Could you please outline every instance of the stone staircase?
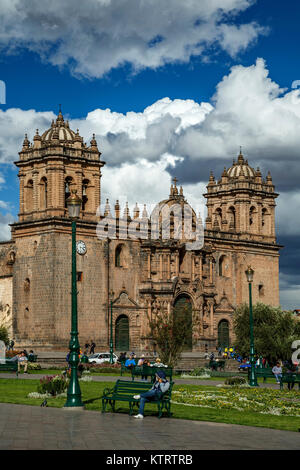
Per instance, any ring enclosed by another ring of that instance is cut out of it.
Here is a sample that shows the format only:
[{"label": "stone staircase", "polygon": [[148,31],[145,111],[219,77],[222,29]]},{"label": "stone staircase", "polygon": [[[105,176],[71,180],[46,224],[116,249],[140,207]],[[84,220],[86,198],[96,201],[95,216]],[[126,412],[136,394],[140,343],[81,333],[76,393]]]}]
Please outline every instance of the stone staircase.
[{"label": "stone staircase", "polygon": [[[175,370],[186,371],[190,371],[196,368],[204,367],[209,363],[209,359],[205,359],[203,356],[203,353],[183,353],[181,358],[176,367],[175,365]],[[44,367],[58,366],[62,366],[66,365],[66,360],[65,360],[67,352],[55,351],[43,351],[39,352],[37,349],[36,353],[38,354],[38,362]],[[226,361],[225,366],[225,371],[237,372],[238,363],[231,359]],[[151,357],[149,359],[153,361],[154,357]],[[136,355],[139,357],[139,354]]]}]

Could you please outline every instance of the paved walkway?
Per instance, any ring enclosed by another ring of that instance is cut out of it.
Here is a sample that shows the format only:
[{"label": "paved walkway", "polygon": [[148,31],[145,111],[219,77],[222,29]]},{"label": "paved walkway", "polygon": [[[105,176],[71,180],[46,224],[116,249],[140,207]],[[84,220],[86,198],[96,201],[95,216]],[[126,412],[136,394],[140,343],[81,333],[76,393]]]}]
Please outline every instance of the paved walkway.
[{"label": "paved walkway", "polygon": [[[181,378],[173,378],[174,383],[178,385],[180,384],[197,385],[217,386],[218,385],[224,384],[224,380],[220,379],[221,380],[213,380]],[[114,382],[118,379],[127,380],[132,381],[131,377],[111,376],[95,375],[91,375],[92,380],[98,382]],[[32,380],[33,379],[38,380],[45,376],[45,374],[23,374],[23,373],[19,375],[19,379],[20,378],[28,380]],[[265,388],[279,389],[279,385],[275,383],[259,383],[259,386]],[[15,373],[1,373],[0,378],[16,378]],[[59,373],[59,371],[56,372]]]},{"label": "paved walkway", "polygon": [[218,423],[213,423],[163,418],[159,420],[155,417],[147,417],[143,420],[138,420],[128,415],[107,413],[103,414],[93,411],[72,410],[8,404],[0,404],[0,450],[134,450],[263,450],[298,450],[300,446],[300,435],[294,432],[274,430],[270,429]]}]

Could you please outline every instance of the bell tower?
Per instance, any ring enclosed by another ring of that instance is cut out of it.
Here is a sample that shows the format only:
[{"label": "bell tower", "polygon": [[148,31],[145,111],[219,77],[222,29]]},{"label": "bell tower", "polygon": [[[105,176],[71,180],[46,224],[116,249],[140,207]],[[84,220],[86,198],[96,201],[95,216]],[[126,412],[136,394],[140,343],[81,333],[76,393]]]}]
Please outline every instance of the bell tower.
[{"label": "bell tower", "polygon": [[[79,331],[90,337],[94,334],[96,320],[102,312],[103,299],[99,309],[99,300],[104,298],[105,287],[99,282],[104,278],[106,265],[98,262],[103,258],[103,243],[97,238],[96,229],[99,218],[97,211],[100,204],[100,191],[101,169],[105,163],[100,158],[100,154],[94,134],[88,146],[78,132],[73,131],[59,109],[58,117],[52,122],[51,127],[40,136],[38,129],[31,143],[26,135],[19,155],[19,160],[15,163],[19,170],[20,196],[19,220],[11,225],[15,259],[13,266],[13,332],[15,340],[24,345],[29,344],[44,348],[65,347],[69,336],[71,304],[70,290],[71,280],[71,258],[72,249],[71,222],[66,204],[71,191],[75,190],[83,202],[77,224],[77,241],[81,241],[84,251],[77,251],[77,274],[79,325]],[[98,330],[106,331],[104,327]]]},{"label": "bell tower", "polygon": [[100,204],[100,190],[101,168],[105,163],[100,160],[101,154],[98,149],[94,134],[89,147],[84,142],[77,129],[76,134],[69,126],[69,122],[65,121],[60,109],[56,121],[52,121],[51,127],[40,136],[37,129],[32,144],[28,139],[26,133],[21,152],[19,152],[20,160],[14,163],[19,168],[20,192],[20,199],[19,222],[31,221],[53,217],[63,217],[67,216],[66,200],[72,189],[76,189],[78,195],[82,200],[82,208],[80,218],[83,220],[96,221],[96,211]]},{"label": "bell tower", "polygon": [[259,168],[256,170],[249,166],[248,161],[245,160],[241,149],[237,161],[233,160],[233,165],[228,169],[224,168],[221,178],[216,182],[212,172],[207,187],[207,194],[204,195],[207,200],[207,210],[206,229],[218,232],[226,232],[233,234],[242,234],[246,239],[263,240],[269,243],[275,243],[275,200],[278,196],[275,190],[270,173],[263,179]]},{"label": "bell tower", "polygon": [[[279,306],[279,251],[281,246],[277,245],[275,229],[275,200],[278,196],[275,190],[270,173],[264,179],[259,168],[255,169],[250,166],[244,157],[241,148],[238,157],[228,169],[224,168],[220,179],[216,181],[214,176],[211,172],[207,189],[207,193],[203,196],[207,199],[206,239],[210,240],[216,250],[216,279],[217,291],[223,295],[231,305],[236,306],[244,302],[248,302],[248,285],[246,281],[245,271],[249,265],[255,270],[255,276],[253,286],[253,302],[261,302]],[[218,301],[221,306],[222,300],[219,296]]]}]

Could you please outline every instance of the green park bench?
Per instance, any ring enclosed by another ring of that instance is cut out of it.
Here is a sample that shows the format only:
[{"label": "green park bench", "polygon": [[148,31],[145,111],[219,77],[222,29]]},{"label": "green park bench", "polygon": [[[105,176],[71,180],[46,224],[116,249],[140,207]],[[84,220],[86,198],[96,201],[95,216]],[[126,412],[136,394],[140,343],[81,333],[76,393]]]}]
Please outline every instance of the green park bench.
[{"label": "green park bench", "polygon": [[[132,397],[135,395],[140,394],[145,392],[150,389],[149,384],[145,382],[132,382],[118,379],[113,389],[105,388],[101,397],[102,401],[102,414],[106,411],[107,404],[109,403],[111,407],[113,412],[115,412],[115,401],[128,402],[129,404],[129,414],[132,415],[134,406],[138,406],[139,400]],[[151,400],[151,403],[156,403],[158,407],[158,418],[161,418],[164,408],[170,418],[171,414],[171,397],[173,382],[170,382],[170,386],[167,392],[161,396],[158,400]]]},{"label": "green park bench", "polygon": [[144,365],[142,366],[136,366],[131,370],[132,380],[134,381],[135,377],[142,376],[146,376],[151,378],[151,382],[153,382],[155,378],[155,374],[160,370],[163,370],[165,374],[169,381],[172,381],[173,370],[172,368],[160,367]]},{"label": "green park bench", "polygon": [[18,361],[5,361],[5,363],[0,363],[0,371],[7,371],[16,372],[17,377],[18,375]]},{"label": "green park bench", "polygon": [[[125,366],[125,362],[127,361],[121,361],[121,371],[120,375],[122,376],[124,372],[128,372],[130,373],[132,369],[133,368],[129,368]],[[136,358],[134,359],[136,364],[137,364],[139,360],[140,359]],[[137,367],[136,365],[135,367]]]},{"label": "green park bench", "polygon": [[[262,376],[264,384],[267,380],[267,378],[275,378],[275,376],[273,372],[271,367],[261,368],[257,367],[255,369],[257,379],[258,378]],[[250,377],[251,368],[249,366],[248,371],[248,377]]]},{"label": "green park bench", "polygon": [[280,390],[283,390],[284,386],[284,383],[288,383],[286,384],[293,383],[298,383],[298,387],[300,391],[300,374],[298,373],[283,373],[281,378],[280,379]]}]

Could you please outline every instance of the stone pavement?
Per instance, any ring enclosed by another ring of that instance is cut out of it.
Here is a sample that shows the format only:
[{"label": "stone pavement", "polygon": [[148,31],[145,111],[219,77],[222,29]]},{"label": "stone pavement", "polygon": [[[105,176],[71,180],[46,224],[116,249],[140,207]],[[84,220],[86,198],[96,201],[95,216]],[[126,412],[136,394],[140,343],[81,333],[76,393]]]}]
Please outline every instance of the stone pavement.
[{"label": "stone pavement", "polygon": [[0,450],[146,450],[276,450],[298,450],[300,446],[300,433],[262,428],[225,424],[163,418],[159,420],[155,417],[147,417],[142,420],[137,420],[129,415],[108,413],[104,414],[95,411],[62,409],[8,404],[0,404]]}]

